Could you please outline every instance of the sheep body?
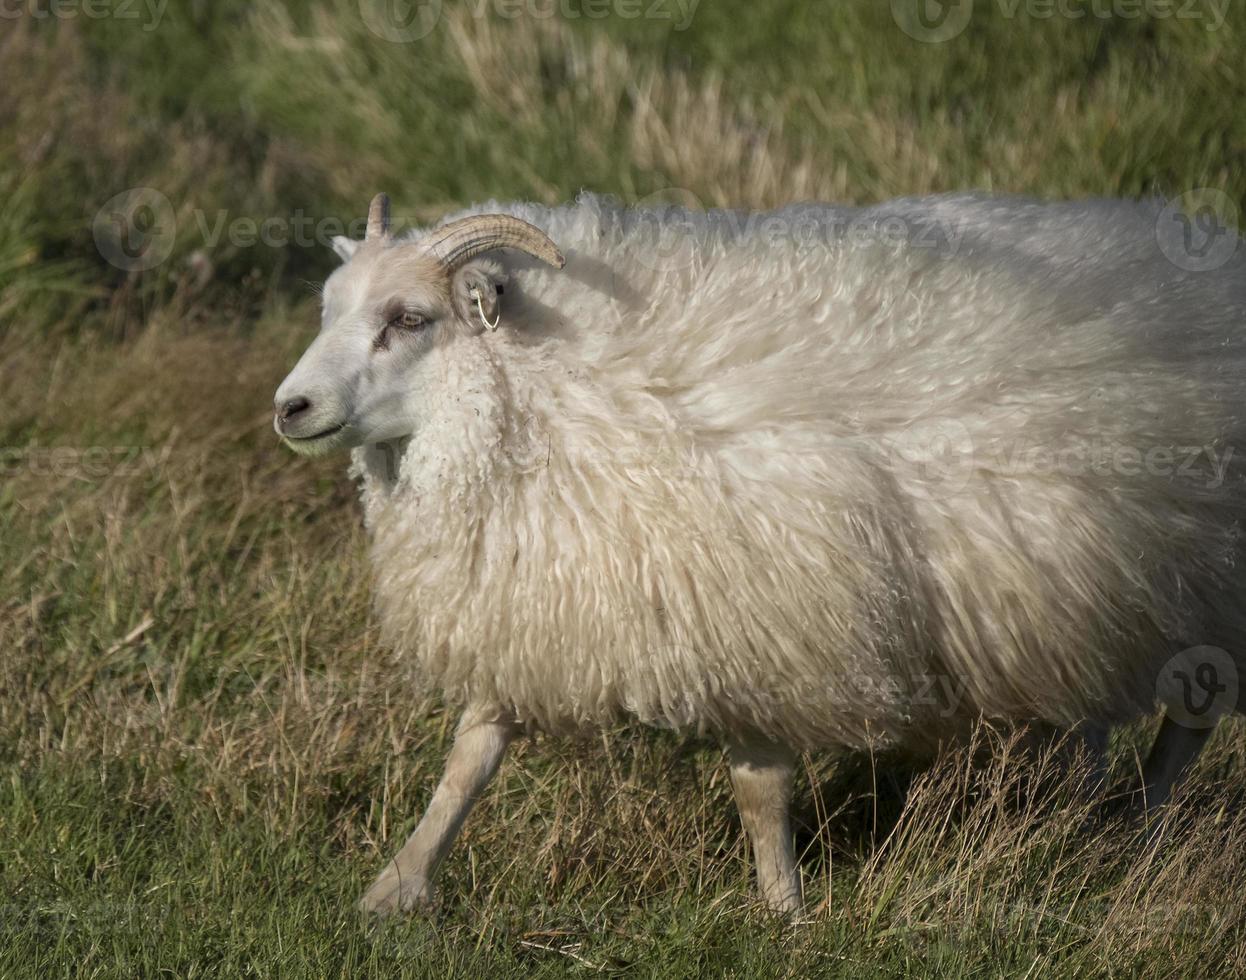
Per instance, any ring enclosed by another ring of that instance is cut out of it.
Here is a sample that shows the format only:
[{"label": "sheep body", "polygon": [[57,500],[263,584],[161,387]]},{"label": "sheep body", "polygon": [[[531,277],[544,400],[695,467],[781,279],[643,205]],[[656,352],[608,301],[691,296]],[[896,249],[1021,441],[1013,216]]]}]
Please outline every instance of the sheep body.
[{"label": "sheep body", "polygon": [[379,617],[387,640],[421,686],[457,703],[494,704],[552,732],[631,718],[659,726],[766,736],[800,747],[935,744],[979,716],[1107,725],[1152,710],[1159,668],[1177,649],[1205,642],[1235,650],[1246,631],[1239,553],[1246,469],[1235,451],[1246,422],[1246,279],[1237,258],[1215,270],[1188,273],[1165,258],[1158,203],[1090,202],[1062,205],[962,196],[907,200],[864,210],[801,206],[758,218],[627,211],[589,195],[564,208],[488,203],[470,212],[509,212],[545,230],[569,259],[562,272],[508,254],[497,262],[506,285],[504,330],[442,344],[428,354],[447,393],[408,441],[353,450],[371,538]]}]

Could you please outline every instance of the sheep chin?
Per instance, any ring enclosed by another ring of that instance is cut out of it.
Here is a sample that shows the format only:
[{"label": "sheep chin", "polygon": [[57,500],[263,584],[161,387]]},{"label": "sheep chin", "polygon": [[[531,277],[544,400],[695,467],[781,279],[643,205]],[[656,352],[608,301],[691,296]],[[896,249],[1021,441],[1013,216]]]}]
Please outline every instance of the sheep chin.
[{"label": "sheep chin", "polygon": [[362,443],[356,438],[351,426],[345,424],[326,435],[309,438],[292,438],[284,435],[280,441],[297,455],[313,458],[325,456],[340,450],[348,450]]}]

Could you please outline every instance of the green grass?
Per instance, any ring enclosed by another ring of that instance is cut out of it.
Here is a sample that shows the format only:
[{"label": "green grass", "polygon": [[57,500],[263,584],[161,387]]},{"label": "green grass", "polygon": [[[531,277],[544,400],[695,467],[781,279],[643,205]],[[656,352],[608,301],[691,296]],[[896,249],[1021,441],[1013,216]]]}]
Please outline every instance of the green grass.
[{"label": "green grass", "polygon": [[[897,29],[887,4],[701,1],[687,31],[646,19],[478,16],[451,2],[426,40],[392,45],[367,30],[356,2],[170,4],[152,31],[124,18],[5,21],[0,48],[0,472],[0,976],[555,976],[1230,975],[1246,971],[1246,742],[1240,722],[1227,723],[1198,767],[1165,852],[1143,855],[1126,820],[1093,810],[989,733],[996,761],[975,767],[964,750],[924,772],[899,759],[810,758],[796,804],[810,912],[797,926],[773,920],[752,903],[749,861],[715,746],[631,729],[573,742],[541,738],[517,751],[479,807],[445,869],[442,907],[433,916],[372,926],[354,914],[354,900],[414,823],[435,779],[455,719],[395,687],[369,611],[364,534],[342,460],[300,461],[281,452],[268,428],[270,395],[315,329],[314,284],[333,264],[323,244],[247,245],[237,233],[209,242],[201,229],[252,219],[356,220],[380,188],[409,222],[485,197],[563,200],[586,188],[632,200],[675,189],[708,205],[767,206],[809,197],[854,201],[975,186],[1057,197],[1218,189],[1246,203],[1246,6],[1234,4],[1219,31],[1195,20],[1012,18],[981,0],[964,34],[940,46],[917,43]],[[93,230],[99,208],[132,187],[151,187],[169,201],[168,259],[131,272],[105,262]],[[1124,786],[1151,729],[1145,725],[1116,739],[1113,777]]]}]

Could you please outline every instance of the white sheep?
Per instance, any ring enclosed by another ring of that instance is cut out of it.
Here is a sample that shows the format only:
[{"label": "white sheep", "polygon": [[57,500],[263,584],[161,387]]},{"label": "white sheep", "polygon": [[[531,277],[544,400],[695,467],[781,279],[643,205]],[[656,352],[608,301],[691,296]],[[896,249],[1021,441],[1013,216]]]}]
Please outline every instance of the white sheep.
[{"label": "white sheep", "polygon": [[[1239,445],[1246,422],[1246,280],[1238,254],[1202,263],[1158,203],[1054,203],[961,196],[906,200],[865,210],[804,205],[762,215],[625,210],[590,195],[565,208],[493,204],[430,231],[392,239],[385,196],[377,196],[364,242],[334,240],[345,263],[325,283],[321,332],[277,392],[276,431],[302,454],[352,447],[370,535],[380,622],[416,682],[466,709],[442,779],[418,828],[360,903],[381,912],[430,902],[437,868],[513,737],[525,730],[565,731],[627,719],[721,736],[766,903],[795,910],[802,894],[786,816],[796,751],[826,747],[937,746],[983,717],[1103,732],[1168,700],[1170,711],[1143,775],[1148,803],[1162,802],[1211,729],[1204,721],[1235,707],[1241,641],[1246,635],[1246,583],[1238,563],[1246,498]],[[1196,685],[1194,711],[1174,714],[1179,683]]]}]

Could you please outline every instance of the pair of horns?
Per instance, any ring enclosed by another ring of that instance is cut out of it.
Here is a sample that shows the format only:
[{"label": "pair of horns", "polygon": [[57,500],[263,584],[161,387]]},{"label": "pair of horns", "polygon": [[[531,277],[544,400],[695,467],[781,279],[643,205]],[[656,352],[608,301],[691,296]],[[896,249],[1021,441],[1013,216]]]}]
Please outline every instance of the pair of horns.
[{"label": "pair of horns", "polygon": [[[555,268],[563,268],[566,260],[553,241],[534,225],[509,215],[499,214],[486,214],[466,217],[432,230],[420,242],[421,246],[440,260],[448,269],[453,270],[475,256],[497,248],[508,247],[517,249]],[[375,196],[370,205],[365,240],[372,241],[389,237],[390,205],[388,195],[381,193]]]}]

